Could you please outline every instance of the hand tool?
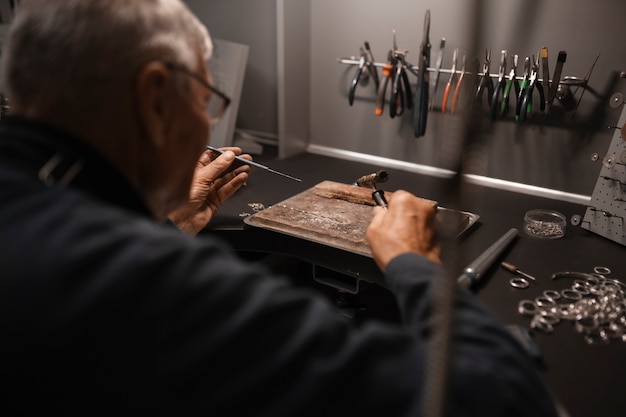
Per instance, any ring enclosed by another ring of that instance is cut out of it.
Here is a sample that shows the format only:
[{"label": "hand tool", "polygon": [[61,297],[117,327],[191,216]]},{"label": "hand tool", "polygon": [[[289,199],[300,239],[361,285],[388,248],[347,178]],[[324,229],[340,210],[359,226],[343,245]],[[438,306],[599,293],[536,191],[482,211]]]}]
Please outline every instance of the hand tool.
[{"label": "hand tool", "polygon": [[518,56],[516,53],[513,57],[513,63],[507,79],[505,85],[503,93],[503,98],[501,104],[500,112],[503,117],[508,113],[509,105],[509,99],[512,87],[514,86],[516,100],[519,95],[520,91],[520,85],[517,79],[517,74],[516,74],[518,63]]},{"label": "hand tool", "polygon": [[470,264],[457,279],[458,284],[465,287],[469,287],[479,281],[482,277],[483,273],[487,271],[496,259],[497,257],[501,255],[511,242],[515,239],[518,234],[518,230],[516,228],[512,228],[495,242]]},{"label": "hand tool", "polygon": [[520,84],[520,90],[516,99],[516,105],[515,120],[518,121],[520,120],[522,101],[529,83],[530,75],[530,58],[527,56],[525,59],[524,69],[522,82]]},{"label": "hand tool", "polygon": [[397,49],[395,32],[394,30],[393,39],[393,49],[389,51],[387,63],[383,67],[383,77],[378,89],[377,100],[376,115],[380,116],[383,112],[386,90],[389,83],[392,85],[389,103],[389,114],[391,118],[403,114],[405,108],[411,108],[413,104],[412,100],[410,83],[406,72],[408,65],[404,59],[408,51]]},{"label": "hand tool", "polygon": [[549,68],[548,47],[541,47],[541,57],[543,69],[543,88],[545,96],[545,113],[547,116],[550,112],[550,108],[551,104],[549,101],[548,94],[550,90],[550,83],[549,79],[550,75]]},{"label": "hand tool", "polygon": [[375,187],[376,182],[386,182],[388,179],[388,175],[385,170],[381,170],[371,174],[365,175],[357,179],[352,185],[357,185],[363,187],[369,188],[370,187]]},{"label": "hand tool", "polygon": [[429,108],[432,112],[434,105],[434,100],[436,100],[438,84],[439,82],[441,66],[442,66],[444,49],[445,49],[446,39],[442,38],[440,42],[440,46],[435,67],[435,71],[434,78],[430,80],[431,82],[431,87],[432,93],[430,96]]},{"label": "hand tool", "polygon": [[475,96],[475,100],[480,103],[482,96],[482,94],[487,88],[489,100],[493,95],[493,88],[494,90],[493,82],[490,75],[490,66],[491,50],[487,49],[485,53],[485,61],[483,65],[483,69],[478,86],[476,90]]},{"label": "hand tool", "polygon": [[536,281],[536,278],[526,273],[521,271],[516,265],[506,262],[502,262],[501,265],[504,269],[515,274],[517,274],[531,280]]},{"label": "hand tool", "polygon": [[375,114],[378,116],[382,116],[384,109],[385,95],[387,86],[390,80],[393,76],[393,69],[395,65],[393,54],[393,51],[389,50],[387,58],[387,62],[383,65],[382,72],[382,76],[377,93],[377,102],[375,110]]},{"label": "hand tool", "polygon": [[365,64],[368,70],[368,73],[374,82],[375,88],[377,89],[379,84],[379,80],[378,73],[377,69],[375,65],[375,60],[372,53],[370,45],[368,41],[364,41],[364,50],[366,58]]},{"label": "hand tool", "polygon": [[533,54],[533,63],[531,68],[531,72],[527,88],[526,88],[522,98],[521,107],[520,120],[525,122],[527,115],[532,114],[532,95],[535,88],[536,88],[540,96],[540,109],[543,113],[545,109],[545,95],[542,84],[537,82],[537,78],[539,66],[539,54],[536,60]]},{"label": "hand tool", "polygon": [[376,188],[376,182],[384,182],[388,180],[388,174],[384,169],[379,171],[371,174],[365,175],[356,180],[353,185],[357,185],[363,187],[373,188],[372,197],[376,204],[382,207],[387,211],[387,201],[384,195],[384,191]]},{"label": "hand tool", "polygon": [[374,85],[377,91],[378,90],[379,82],[377,70],[374,64],[374,59],[368,42],[364,41],[365,48],[361,47],[359,52],[361,52],[358,66],[350,86],[349,93],[349,103],[352,107],[355,95],[355,91],[360,81],[362,82],[370,78],[374,81]]},{"label": "hand tool", "polygon": [[554,76],[553,76],[548,95],[548,101],[550,106],[551,106],[556,96],[558,87],[560,82],[561,75],[563,66],[566,61],[567,54],[566,51],[559,51],[557,61],[555,68]]},{"label": "hand tool", "polygon": [[458,52],[458,48],[456,48],[453,53],[452,65],[451,72],[450,76],[445,88],[443,97],[442,106],[442,113],[446,112],[447,103],[450,92],[455,79],[457,63]]},{"label": "hand tool", "polygon": [[[236,161],[233,165],[232,170],[241,165],[246,165],[262,169],[268,172],[282,176],[290,179],[296,181],[301,182],[302,180],[298,178],[289,175],[272,169],[266,166],[259,163],[247,160],[238,156],[234,156]],[[207,144],[206,149],[219,154],[222,154],[224,151],[211,146]]]},{"label": "hand tool", "polygon": [[455,113],[462,84],[465,74],[465,68],[466,56],[464,53],[462,60],[462,65],[458,81],[454,92],[452,101],[451,114]]},{"label": "hand tool", "polygon": [[390,97],[390,115],[392,118],[396,115],[402,115],[405,108],[410,109],[412,108],[412,95],[411,88],[407,73],[407,67],[408,65],[405,60],[405,57],[408,52],[407,50],[401,50],[397,48],[395,33],[394,31],[393,43],[394,41],[394,48],[393,53],[395,60],[395,65],[391,96]]},{"label": "hand tool", "polygon": [[420,48],[417,86],[415,96],[415,103],[413,117],[414,135],[417,139],[425,134],[427,119],[429,96],[429,77],[428,68],[430,64],[430,52],[431,46],[429,38],[430,20],[430,10],[426,10],[424,24],[424,29],[422,42]]},{"label": "hand tool", "polygon": [[490,112],[491,120],[495,120],[497,115],[500,102],[500,95],[503,90],[505,82],[506,65],[507,57],[507,51],[502,49],[498,77],[497,82],[493,91],[493,94],[490,98],[491,102],[490,107]]}]

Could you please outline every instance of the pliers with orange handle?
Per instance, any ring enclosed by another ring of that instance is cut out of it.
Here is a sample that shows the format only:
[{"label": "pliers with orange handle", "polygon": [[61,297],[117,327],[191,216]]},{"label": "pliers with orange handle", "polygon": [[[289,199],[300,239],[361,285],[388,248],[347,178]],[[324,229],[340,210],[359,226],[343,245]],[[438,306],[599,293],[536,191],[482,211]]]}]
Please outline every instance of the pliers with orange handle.
[{"label": "pliers with orange handle", "polygon": [[452,67],[450,76],[445,88],[443,96],[442,107],[442,113],[446,113],[447,104],[450,92],[454,83],[456,72],[458,53],[458,48],[456,48],[453,53]]}]

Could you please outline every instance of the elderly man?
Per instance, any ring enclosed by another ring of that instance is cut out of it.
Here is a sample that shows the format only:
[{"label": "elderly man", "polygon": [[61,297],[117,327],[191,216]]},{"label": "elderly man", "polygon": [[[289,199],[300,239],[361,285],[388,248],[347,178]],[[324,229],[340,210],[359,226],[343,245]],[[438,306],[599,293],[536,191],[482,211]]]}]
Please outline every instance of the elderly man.
[{"label": "elderly man", "polygon": [[[214,87],[206,63],[212,47],[206,30],[179,0],[23,0],[2,53],[3,90],[10,99],[11,114],[0,126],[0,302],[2,415],[192,414],[242,416],[371,415],[418,416],[423,405],[425,353],[432,327],[428,296],[432,281],[443,276],[433,229],[433,210],[411,194],[399,190],[389,202],[388,211],[376,209],[367,235],[374,255],[399,303],[404,321],[401,326],[372,322],[357,329],[344,321],[323,297],[295,287],[258,266],[248,265],[211,236],[189,237],[204,227],[220,204],[242,186],[250,172],[246,166],[229,172],[237,147],[219,156],[203,153],[212,123],[218,121],[228,99]],[[524,350],[469,292],[458,289],[448,409],[451,415],[554,416],[551,398]]]}]

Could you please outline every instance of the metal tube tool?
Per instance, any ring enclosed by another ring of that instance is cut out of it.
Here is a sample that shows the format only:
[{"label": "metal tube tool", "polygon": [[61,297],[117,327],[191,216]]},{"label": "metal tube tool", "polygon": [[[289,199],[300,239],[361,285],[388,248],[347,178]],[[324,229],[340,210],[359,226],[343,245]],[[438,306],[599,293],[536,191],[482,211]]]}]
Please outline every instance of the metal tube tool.
[{"label": "metal tube tool", "polygon": [[458,278],[456,282],[465,287],[469,287],[480,280],[484,272],[488,270],[497,258],[497,257],[501,255],[511,242],[515,239],[518,234],[518,230],[516,228],[512,228],[494,243],[469,265]]}]

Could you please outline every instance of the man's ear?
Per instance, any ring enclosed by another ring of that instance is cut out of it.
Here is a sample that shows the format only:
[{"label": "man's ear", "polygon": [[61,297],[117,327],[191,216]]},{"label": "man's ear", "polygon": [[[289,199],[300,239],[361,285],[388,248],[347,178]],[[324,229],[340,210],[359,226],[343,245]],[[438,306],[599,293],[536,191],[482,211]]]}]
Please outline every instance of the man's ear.
[{"label": "man's ear", "polygon": [[166,135],[172,114],[172,108],[173,102],[171,93],[174,87],[171,73],[163,63],[155,61],[147,64],[140,71],[137,78],[135,86],[135,97],[140,128],[145,134],[146,139],[155,147],[162,147],[165,143],[167,138]]}]

